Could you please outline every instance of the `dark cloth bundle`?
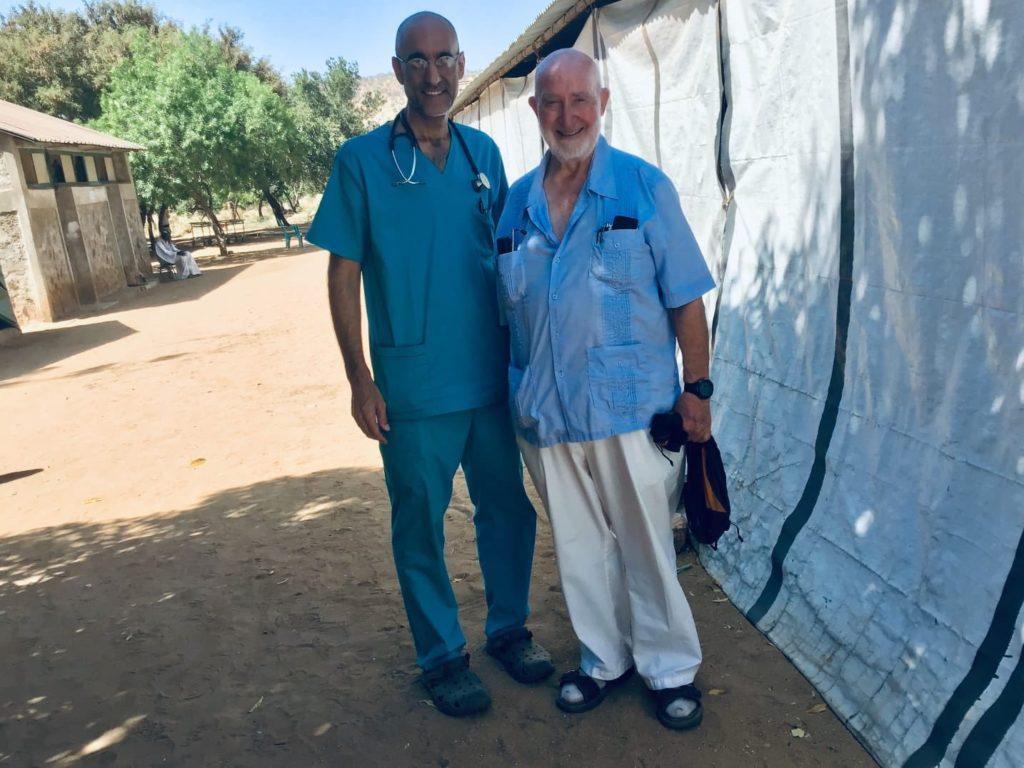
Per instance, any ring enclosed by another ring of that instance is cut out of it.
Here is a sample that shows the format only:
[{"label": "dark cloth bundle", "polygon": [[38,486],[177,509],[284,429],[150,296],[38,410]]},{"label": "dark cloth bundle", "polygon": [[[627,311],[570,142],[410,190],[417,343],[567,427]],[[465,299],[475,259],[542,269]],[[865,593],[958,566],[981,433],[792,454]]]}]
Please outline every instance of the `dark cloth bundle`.
[{"label": "dark cloth bundle", "polygon": [[685,448],[687,459],[687,471],[681,499],[686,513],[688,531],[695,540],[716,549],[719,539],[731,526],[730,516],[731,508],[728,496],[725,471],[720,452],[713,436],[705,443],[687,442]]},{"label": "dark cloth bundle", "polygon": [[656,414],[651,420],[650,433],[653,441],[663,451],[677,452],[685,445],[687,464],[686,478],[680,501],[686,512],[688,533],[698,542],[716,549],[719,539],[731,526],[730,516],[731,508],[728,496],[725,471],[720,452],[713,436],[706,442],[700,443],[689,441],[683,428],[681,416],[675,411]]}]

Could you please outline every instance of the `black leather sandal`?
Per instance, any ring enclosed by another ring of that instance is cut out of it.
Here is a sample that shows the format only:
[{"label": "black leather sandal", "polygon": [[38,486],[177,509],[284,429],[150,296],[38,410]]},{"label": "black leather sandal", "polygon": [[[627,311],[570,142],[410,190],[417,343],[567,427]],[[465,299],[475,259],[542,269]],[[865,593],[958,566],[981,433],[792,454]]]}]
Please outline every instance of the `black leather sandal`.
[{"label": "black leather sandal", "polygon": [[560,693],[555,702],[558,708],[566,713],[576,714],[588,711],[598,706],[611,690],[625,683],[635,672],[635,668],[631,667],[622,675],[614,680],[606,681],[604,686],[599,686],[595,680],[578,669],[573,670],[562,675],[559,681],[559,688],[571,684],[576,686],[584,698],[578,702],[571,702],[563,698]]},{"label": "black leather sandal", "polygon": [[[696,727],[701,723],[703,715],[703,708],[701,702],[701,692],[692,684],[682,686],[651,691],[656,703],[656,714],[658,719],[665,727],[675,730],[688,730]],[[673,717],[668,712],[669,705],[679,699],[686,699],[694,702],[698,705],[689,715],[682,717]]]}]

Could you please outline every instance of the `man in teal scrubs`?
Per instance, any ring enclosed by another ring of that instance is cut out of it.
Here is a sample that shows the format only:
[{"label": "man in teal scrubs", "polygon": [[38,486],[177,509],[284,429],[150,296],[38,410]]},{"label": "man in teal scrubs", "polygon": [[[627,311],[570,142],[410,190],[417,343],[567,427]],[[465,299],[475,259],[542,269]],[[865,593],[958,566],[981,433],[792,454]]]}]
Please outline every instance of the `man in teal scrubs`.
[{"label": "man in teal scrubs", "polygon": [[[487,135],[447,120],[465,64],[454,28],[443,16],[424,12],[407,18],[398,29],[393,69],[407,96],[407,106],[393,122],[345,143],[338,152],[308,239],[331,253],[328,282],[331,311],[352,394],[352,414],[365,435],[379,441],[392,508],[392,545],[398,576],[424,682],[439,710],[455,716],[486,710],[491,701],[480,679],[471,671],[444,558],[444,514],[450,500],[453,478],[461,463],[474,506],[478,552],[485,583],[487,651],[519,682],[537,682],[554,671],[549,657],[525,627],[537,515],[523,490],[521,466],[507,404],[508,339],[498,317],[494,265],[494,229],[508,189],[499,151]],[[373,374],[366,365],[361,342],[360,280],[364,284]]]}]

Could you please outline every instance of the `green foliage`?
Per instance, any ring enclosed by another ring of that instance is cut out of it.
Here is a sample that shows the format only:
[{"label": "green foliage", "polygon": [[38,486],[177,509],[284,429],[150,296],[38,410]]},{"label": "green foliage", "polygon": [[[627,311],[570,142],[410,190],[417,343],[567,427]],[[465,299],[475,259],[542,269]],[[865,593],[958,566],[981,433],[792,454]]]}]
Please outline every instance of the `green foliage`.
[{"label": "green foliage", "polygon": [[212,217],[228,200],[260,192],[271,185],[293,182],[292,157],[299,156],[299,137],[286,104],[272,89],[251,73],[239,71],[225,59],[219,43],[201,31],[158,36],[141,32],[132,36],[131,55],[115,68],[102,99],[102,115],[95,126],[146,146],[146,151],[133,154],[132,163],[140,198],[151,210],[160,204],[183,205]]},{"label": "green foliage", "polygon": [[355,64],[339,58],[327,60],[325,72],[299,71],[287,85],[265,57],[257,57],[243,42],[243,32],[232,26],[184,31],[143,0],[92,0],[79,11],[52,10],[31,0],[0,16],[0,98],[67,119],[84,122],[147,147],[130,157],[141,204],[149,211],[164,205],[201,210],[210,215],[228,201],[237,203],[267,198],[277,214],[283,215],[277,198],[291,199],[297,191],[320,191],[327,177],[338,145],[366,129],[368,119],[384,100],[377,93],[359,96],[359,76]]},{"label": "green foliage", "polygon": [[357,65],[340,58],[327,60],[325,73],[301,70],[293,76],[288,96],[304,146],[300,174],[304,187],[311,191],[320,191],[330,171],[336,150],[345,140],[366,131],[368,119],[384,100],[376,93],[366,94],[361,100],[357,98],[359,78]]},{"label": "green foliage", "polygon": [[99,96],[113,68],[127,53],[127,34],[141,27],[156,32],[166,24],[152,5],[131,0],[86,3],[84,13],[49,9],[33,1],[14,7],[9,14],[0,18],[0,98],[67,119],[83,121],[99,116]]},{"label": "green foliage", "polygon": [[280,96],[285,96],[287,89],[280,75],[273,67],[266,57],[254,58],[251,49],[243,44],[244,33],[240,29],[226,24],[218,29],[217,38],[226,61],[238,71],[254,74],[262,82],[267,84]]}]

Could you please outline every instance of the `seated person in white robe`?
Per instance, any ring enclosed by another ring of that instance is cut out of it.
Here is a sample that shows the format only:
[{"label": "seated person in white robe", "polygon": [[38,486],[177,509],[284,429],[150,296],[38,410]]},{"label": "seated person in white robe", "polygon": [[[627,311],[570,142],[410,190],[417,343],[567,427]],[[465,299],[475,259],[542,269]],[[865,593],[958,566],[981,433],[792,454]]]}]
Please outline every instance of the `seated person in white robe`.
[{"label": "seated person in white robe", "polygon": [[169,229],[162,229],[160,236],[154,246],[155,253],[158,259],[174,267],[176,271],[176,279],[181,280],[202,274],[191,252],[179,249],[171,242]]}]

